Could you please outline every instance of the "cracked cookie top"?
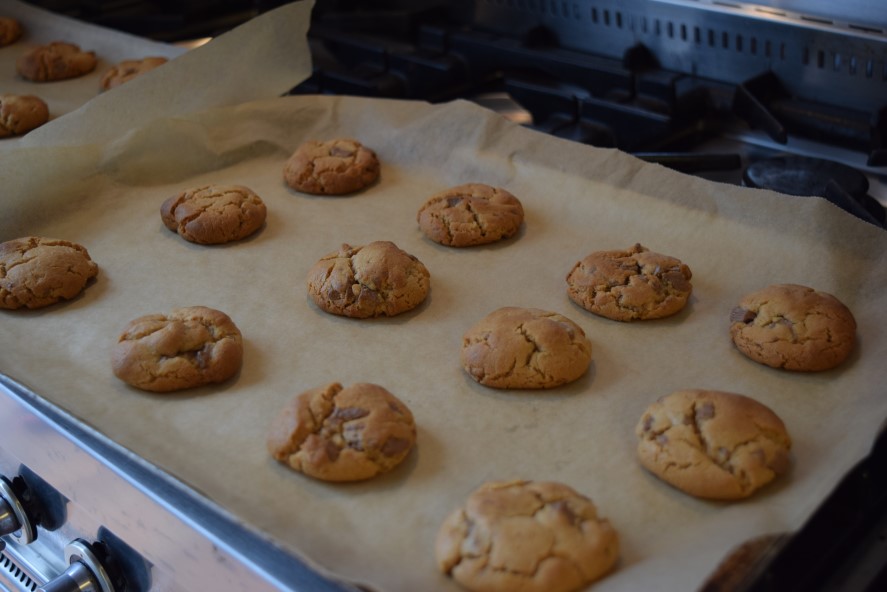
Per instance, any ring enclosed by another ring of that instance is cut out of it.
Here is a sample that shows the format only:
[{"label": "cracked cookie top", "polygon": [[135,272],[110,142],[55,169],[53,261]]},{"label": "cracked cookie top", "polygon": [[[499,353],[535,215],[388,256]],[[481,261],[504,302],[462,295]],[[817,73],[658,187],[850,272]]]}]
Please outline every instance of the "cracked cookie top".
[{"label": "cracked cookie top", "polygon": [[804,286],[792,284],[773,285],[743,297],[730,316],[730,334],[737,349],[752,360],[771,367],[797,371],[819,371],[831,369],[842,363],[852,352],[855,342],[856,322],[850,310],[833,295]]},{"label": "cracked cookie top", "polygon": [[300,472],[317,479],[336,482],[364,480],[391,470],[407,457],[416,442],[416,427],[412,414],[405,404],[383,387],[367,383],[358,383],[345,388],[338,382],[300,393],[286,405],[272,422],[267,441],[268,452],[277,460]]},{"label": "cracked cookie top", "polygon": [[520,201],[508,191],[483,184],[473,183],[457,186],[440,192],[428,199],[418,212],[417,219],[420,229],[430,239],[446,246],[463,247],[491,243],[516,235],[524,219],[524,212]]},{"label": "cracked cookie top", "polygon": [[430,274],[425,266],[416,257],[405,252],[389,241],[376,241],[363,246],[353,247],[344,243],[339,250],[325,255],[309,271],[307,278],[308,294],[319,308],[329,313],[354,318],[366,318],[382,316],[394,316],[415,308],[424,301],[430,288]]},{"label": "cracked cookie top", "polygon": [[616,531],[606,519],[599,517],[593,501],[565,485],[555,482],[514,481],[510,482],[488,482],[469,495],[464,506],[452,512],[444,521],[434,542],[438,568],[469,590],[478,591],[568,592],[582,588],[604,576],[613,568],[619,557],[619,543]]},{"label": "cracked cookie top", "polygon": [[508,389],[544,389],[556,387],[580,378],[587,370],[592,358],[592,347],[583,330],[571,320],[557,313],[531,308],[505,307],[492,312],[469,329],[462,338],[461,363],[466,372],[479,383],[490,387]]},{"label": "cracked cookie top", "polygon": [[593,252],[577,263],[566,277],[569,297],[576,303],[592,313],[618,321],[657,319],[675,314],[684,308],[692,292],[691,278],[692,274],[689,267],[676,258],[652,252],[638,243],[629,249]]},{"label": "cracked cookie top", "polygon": [[359,191],[376,181],[380,172],[380,163],[374,151],[364,146],[356,140],[344,138],[325,141],[309,141],[299,146],[287,162],[284,169],[284,181],[292,188],[305,193],[325,195],[342,195]]},{"label": "cracked cookie top", "polygon": [[65,299],[72,299],[83,291],[89,281],[98,275],[98,266],[91,259],[85,247],[72,242],[49,238],[31,236],[0,243],[0,308],[15,309],[26,307],[32,309],[45,307]]},{"label": "cracked cookie top", "polygon": [[137,77],[162,65],[167,63],[168,59],[164,57],[146,57],[138,60],[124,60],[114,66],[104,73],[100,81],[100,89],[103,91],[119,86]]},{"label": "cracked cookie top", "polygon": [[187,190],[169,198],[162,203],[160,211],[162,220],[167,228],[176,232],[184,239],[199,244],[220,244],[243,239],[257,231],[265,222],[267,210],[261,198],[249,188],[237,185],[208,185]]},{"label": "cracked cookie top", "polygon": [[700,498],[727,500],[746,498],[788,469],[791,440],[781,419],[768,407],[744,395],[717,391],[692,389],[674,392],[653,403],[644,413],[636,427],[636,434],[639,439],[638,455],[642,465],[663,480],[684,492]]},{"label": "cracked cookie top", "polygon": [[0,94],[0,138],[12,136],[22,135],[46,123],[49,118],[49,112],[47,104],[37,96],[25,95]]},{"label": "cracked cookie top", "polygon": [[224,381],[235,375],[241,367],[243,351],[241,332],[224,312],[201,306],[175,308],[169,314],[151,314],[134,319],[126,326],[112,352],[112,370],[119,379],[136,388],[154,392],[170,392]]},{"label": "cracked cookie top", "polygon": [[0,47],[12,44],[20,38],[23,32],[23,29],[19,21],[10,17],[0,17]]},{"label": "cracked cookie top", "polygon": [[46,45],[37,47],[18,58],[16,65],[18,73],[25,79],[35,82],[44,82],[68,79],[82,76],[94,70],[97,64],[96,53],[83,51],[78,45],[65,42],[53,42]]}]

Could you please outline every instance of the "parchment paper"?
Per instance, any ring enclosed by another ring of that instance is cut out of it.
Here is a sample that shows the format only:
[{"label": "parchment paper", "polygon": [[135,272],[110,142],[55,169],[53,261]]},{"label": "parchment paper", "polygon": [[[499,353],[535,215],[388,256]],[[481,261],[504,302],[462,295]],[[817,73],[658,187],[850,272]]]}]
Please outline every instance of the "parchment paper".
[{"label": "parchment paper", "polygon": [[[0,151],[25,145],[66,145],[112,140],[128,129],[146,124],[156,117],[169,117],[211,107],[236,104],[251,100],[279,96],[306,78],[312,70],[306,38],[313,1],[294,2],[265,13],[186,53],[183,47],[156,42],[42,10],[15,0],[0,0],[0,15],[18,19],[26,30],[20,40],[0,49],[0,93],[36,95],[47,102],[51,121],[24,136],[0,139]],[[15,65],[19,56],[36,47],[54,41],[65,41],[77,44],[85,51],[95,51],[99,62],[94,71],[81,77],[55,82],[34,83],[18,76]],[[160,55],[174,61],[110,91],[99,92],[102,74],[120,61]]]},{"label": "parchment paper", "polygon": [[[382,590],[456,589],[433,564],[433,539],[444,516],[485,480],[521,478],[563,481],[592,498],[621,534],[620,566],[594,590],[690,590],[699,584],[731,547],[757,534],[797,529],[852,465],[866,455],[887,410],[882,368],[887,351],[884,327],[887,234],[816,198],[798,198],[707,182],[610,150],[592,148],[527,130],[467,102],[442,105],[352,98],[285,97],[220,108],[135,129],[111,144],[20,149],[0,160],[4,197],[0,241],[31,234],[66,238],[84,244],[100,267],[99,278],[77,300],[36,311],[0,311],[0,369],[184,481],[319,567]],[[781,415],[794,439],[792,471],[748,501],[729,504],[691,499],[648,474],[636,463],[634,426],[651,401],[678,388],[724,389],[753,396]],[[277,410],[296,393],[333,381],[380,383],[411,406],[419,426],[418,446],[403,466],[372,481],[341,486],[314,481],[275,463],[265,451],[265,430]],[[136,316],[199,303],[226,311],[245,334],[245,362],[239,376],[223,385],[165,396],[140,392],[121,384],[110,372],[109,354],[124,325]],[[729,312],[743,294],[777,282],[797,282],[836,294],[860,322],[856,353],[839,369],[811,375],[774,370],[749,361],[733,348],[728,333]],[[552,391],[498,391],[475,384],[459,367],[461,336],[477,319],[504,305],[544,308],[564,314],[581,325],[593,342],[593,365],[585,378]],[[564,279],[574,262],[594,250],[626,247],[636,242],[682,259],[693,271],[694,294],[688,308],[673,318],[650,322],[620,323],[593,316],[568,301]],[[388,239],[423,261],[433,275],[430,298],[416,310],[391,319],[353,320],[322,313],[306,297],[305,275],[315,261],[344,242],[356,245]],[[524,204],[527,222],[518,237],[493,246],[453,250],[428,241],[417,228],[416,211],[431,193],[464,182],[483,182],[510,189]],[[256,235],[239,243],[210,247],[187,243],[161,225],[159,209],[163,199],[184,188],[210,182],[247,184],[268,206],[267,225]],[[349,197],[312,197],[288,189],[281,179],[284,162],[302,140],[354,136],[376,150],[383,164],[380,182]]]}]

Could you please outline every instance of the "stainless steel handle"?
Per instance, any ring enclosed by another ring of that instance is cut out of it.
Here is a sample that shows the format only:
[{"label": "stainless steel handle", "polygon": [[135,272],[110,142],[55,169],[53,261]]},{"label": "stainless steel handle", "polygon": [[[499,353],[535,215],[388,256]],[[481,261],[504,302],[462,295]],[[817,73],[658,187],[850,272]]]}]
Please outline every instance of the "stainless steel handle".
[{"label": "stainless steel handle", "polygon": [[20,544],[30,544],[36,537],[37,533],[35,527],[14,490],[11,483],[4,477],[0,476],[0,536],[10,535],[13,540]]},{"label": "stainless steel handle", "polygon": [[69,565],[65,572],[36,590],[38,592],[115,592],[115,587],[101,562],[92,550],[89,544],[79,538],[66,545],[65,558]]}]

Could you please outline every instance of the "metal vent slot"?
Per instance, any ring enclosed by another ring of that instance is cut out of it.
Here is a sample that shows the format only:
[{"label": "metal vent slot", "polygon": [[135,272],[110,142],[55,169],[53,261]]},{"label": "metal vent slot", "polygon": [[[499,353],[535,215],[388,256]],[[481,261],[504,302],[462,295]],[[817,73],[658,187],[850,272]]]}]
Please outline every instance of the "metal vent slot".
[{"label": "metal vent slot", "polygon": [[856,25],[851,23],[852,24],[848,24],[848,28],[852,29],[867,33],[871,33],[881,35],[885,34],[885,30],[878,28],[868,27],[860,25]]},{"label": "metal vent slot", "polygon": [[801,15],[800,18],[805,21],[826,25],[834,25],[834,22],[832,20],[809,16]]},{"label": "metal vent slot", "polygon": [[0,553],[0,584],[4,579],[11,584],[18,586],[18,590],[25,590],[33,592],[38,588],[38,584],[5,554]]}]

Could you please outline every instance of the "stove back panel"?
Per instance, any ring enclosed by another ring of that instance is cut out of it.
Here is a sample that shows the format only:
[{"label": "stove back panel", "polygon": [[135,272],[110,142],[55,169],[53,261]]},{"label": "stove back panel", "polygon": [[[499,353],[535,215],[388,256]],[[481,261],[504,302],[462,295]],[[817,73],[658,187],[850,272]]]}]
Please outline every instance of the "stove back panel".
[{"label": "stove back panel", "polygon": [[736,85],[766,72],[773,72],[791,94],[798,98],[877,113],[887,102],[887,34],[877,26],[852,25],[797,15],[759,5],[695,0],[478,0],[474,18],[476,25],[507,36],[543,27],[555,36],[561,47],[621,59],[628,49],[640,44],[650,49],[665,69]]}]

